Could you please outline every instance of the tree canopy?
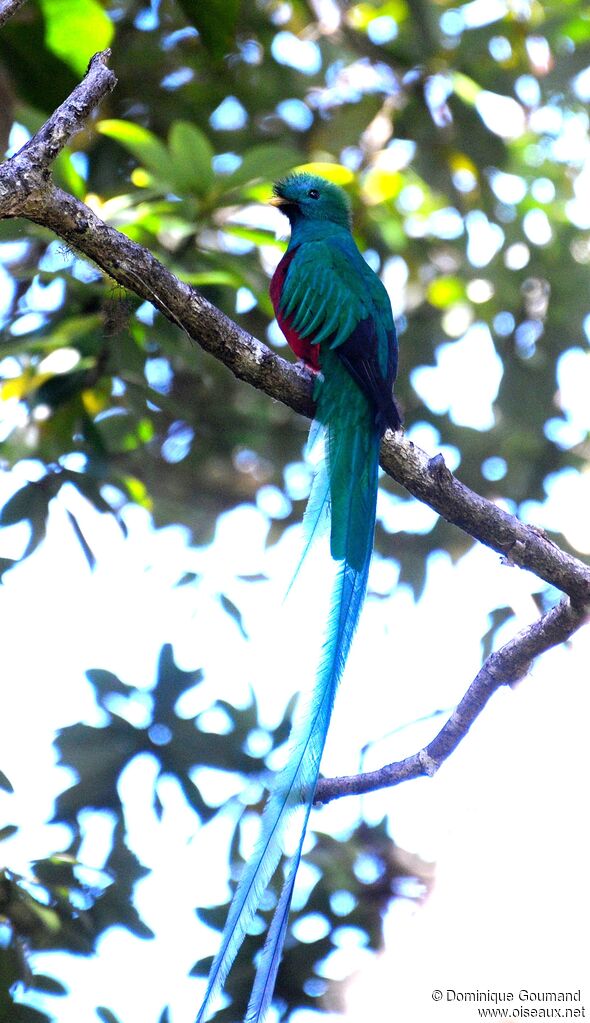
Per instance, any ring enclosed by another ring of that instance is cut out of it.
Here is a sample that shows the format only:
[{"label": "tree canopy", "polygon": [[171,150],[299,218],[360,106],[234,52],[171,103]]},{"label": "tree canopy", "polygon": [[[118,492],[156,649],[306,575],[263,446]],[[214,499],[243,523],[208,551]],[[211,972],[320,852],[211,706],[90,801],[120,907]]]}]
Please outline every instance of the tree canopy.
[{"label": "tree canopy", "polygon": [[[8,158],[16,153],[78,86],[94,53],[108,49],[116,83],[52,163],[53,181],[107,225],[147,250],[172,274],[212,306],[279,355],[287,354],[268,297],[269,277],[284,249],[278,213],[267,206],[273,179],[308,164],[346,189],[352,201],[356,242],[388,287],[401,339],[398,395],[409,439],[443,460],[468,488],[535,529],[543,542],[576,559],[589,553],[588,445],[590,209],[586,195],[589,169],[590,20],[582,2],[375,0],[344,4],[333,0],[168,0],[146,7],[132,0],[33,0],[0,6],[0,137]],[[124,289],[115,271],[91,263],[88,249],[71,224],[61,232],[43,211],[0,219],[1,415],[2,460],[8,484],[0,524],[20,548],[0,560],[5,582],[34,556],[46,538],[51,507],[62,501],[76,543],[92,569],[98,556],[76,510],[74,491],[125,532],[130,504],[148,511],[156,528],[182,523],[196,546],[210,542],[221,514],[245,502],[255,503],[270,518],[269,545],[301,518],[311,472],[301,457],[307,426],[311,389],[303,373],[286,404],[249,385],[248,374],[196,344],[175,305],[154,290],[145,265],[126,270]],[[0,873],[0,913],[8,931],[0,949],[0,1020],[49,1020],[46,1008],[13,1001],[21,980],[40,993],[59,995],[61,982],[35,971],[34,951],[58,949],[89,956],[104,931],[115,923],[147,939],[151,932],[132,901],[133,887],[147,871],[126,843],[126,820],[118,783],[125,768],[141,753],[154,760],[153,806],[159,814],[158,777],[173,778],[200,824],[220,813],[201,789],[195,769],[204,767],[239,774],[250,783],[249,805],[259,806],[268,758],[287,740],[291,706],[259,746],[251,738],[262,729],[255,695],[245,708],[217,701],[225,726],[211,730],[203,716],[178,713],[178,699],[201,686],[204,671],[179,668],[170,644],[164,642],[145,720],[137,725],[120,708],[138,693],[106,665],[86,665],[101,723],[70,724],[55,736],[56,755],[77,779],[56,799],[53,821],[67,824],[71,842],[21,876],[8,868]],[[409,876],[428,884],[428,866],[393,847],[385,820],[359,824],[346,844],[321,834],[308,857],[321,879],[295,917],[318,913],[331,924],[319,940],[289,944],[277,991],[285,1016],[299,1006],[318,1007],[328,985],[313,969],[332,950],[332,932],[341,925],[361,929],[373,949],[381,942],[381,912]],[[375,548],[396,565],[395,584],[422,596],[432,553],[445,550],[455,563],[481,534],[431,511],[387,474],[383,477]],[[88,882],[79,856],[87,811],[107,812],[113,821],[112,842],[100,881]],[[488,631],[481,639],[484,659],[514,611],[490,596]],[[255,937],[227,991],[245,1004]],[[539,607],[555,604],[559,582],[552,569],[536,581]],[[243,631],[242,607],[221,591],[222,612]],[[221,928],[226,906],[200,910],[202,921]],[[518,543],[494,545],[521,565]],[[358,869],[369,853],[380,865],[376,874]],[[103,1023],[129,1023],[100,1005]],[[238,820],[230,860],[240,861]],[[193,587],[199,574],[188,571],[177,583]],[[0,835],[9,844],[15,830],[7,819]],[[235,1019],[230,1005],[216,1019]]]}]

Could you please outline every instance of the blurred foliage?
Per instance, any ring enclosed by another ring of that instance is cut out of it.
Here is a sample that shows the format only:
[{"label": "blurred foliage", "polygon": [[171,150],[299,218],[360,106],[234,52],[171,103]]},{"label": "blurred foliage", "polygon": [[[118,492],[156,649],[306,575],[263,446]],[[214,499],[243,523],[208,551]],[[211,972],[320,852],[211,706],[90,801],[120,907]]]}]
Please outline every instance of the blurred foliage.
[{"label": "blurred foliage", "polygon": [[[250,332],[279,346],[268,296],[269,276],[284,246],[275,233],[277,218],[264,206],[273,178],[312,161],[350,191],[357,241],[389,287],[400,331],[401,359],[397,389],[408,428],[442,448],[468,486],[517,510],[543,500],[553,474],[582,468],[588,455],[587,429],[569,411],[558,382],[564,354],[587,356],[590,219],[587,206],[590,21],[582,1],[521,3],[376,0],[340,4],[333,0],[166,0],[151,6],[132,0],[29,0],[0,33],[0,140],[19,147],[76,84],[92,52],[109,45],[119,85],[53,168],[58,182],[155,255]],[[0,223],[1,419],[3,469],[19,465],[22,484],[0,512],[0,526],[28,525],[20,556],[28,557],[44,538],[49,510],[65,486],[75,488],[100,511],[116,517],[129,501],[152,511],[156,525],[182,521],[199,544],[209,539],[219,513],[255,496],[266,483],[282,489],[286,509],[274,522],[271,538],[301,516],[303,495],[290,492],[284,468],[300,460],[307,423],[238,381],[149,306],[123,291],[39,226],[6,220]],[[105,723],[67,727],[56,740],[62,762],[76,772],[76,782],[57,799],[56,817],[72,828],[72,846],[63,857],[35,865],[28,880],[5,871],[1,888],[0,1019],[43,1019],[36,1010],[14,1005],[7,992],[26,979],[26,951],[56,946],[87,954],[101,931],[115,921],[148,937],[129,897],[142,869],[127,848],[117,781],[134,757],[149,756],[158,766],[151,799],[159,812],[158,777],[173,777],[202,822],[215,814],[198,789],[198,766],[235,771],[256,782],[259,804],[266,757],[245,751],[259,718],[254,700],[245,710],[219,706],[229,721],[227,735],[211,734],[194,719],[179,718],[175,704],[184,690],[199,685],[200,673],[182,673],[164,647],[145,725],[131,725],[122,709],[140,695],[104,669],[88,673]],[[277,993],[287,1007],[317,1004],[325,986],[313,969],[330,950],[338,925],[333,892],[350,891],[354,905],[339,921],[363,930],[373,948],[380,942],[379,913],[396,887],[395,849],[378,829],[360,829],[332,856],[329,836],[318,836],[313,852],[323,875],[295,920],[314,909],[331,925],[324,938],[308,944],[290,939]],[[377,534],[377,548],[400,563],[400,578],[421,591],[428,554],[441,547],[457,558],[471,541],[444,521],[411,528],[413,503],[388,480],[382,482],[388,494]],[[79,879],[80,812],[88,808],[111,814],[115,822],[111,868],[118,882],[86,887]],[[384,866],[370,901],[353,865],[366,847]],[[490,423],[462,407],[469,385],[494,401]],[[241,1005],[252,969],[246,953],[228,988]],[[74,536],[92,567],[92,542],[69,511]],[[510,610],[498,607],[491,618],[486,650]],[[287,719],[269,736],[272,749],[285,741]],[[576,553],[575,537],[555,531],[554,540]],[[220,927],[225,908],[203,916]],[[240,625],[239,610],[226,598],[225,609]],[[98,1017],[111,1023],[115,1015],[103,1005]],[[10,571],[15,561],[1,557],[0,572]]]},{"label": "blurred foliage", "polygon": [[[108,927],[116,925],[125,927],[140,937],[151,937],[151,932],[140,919],[131,901],[133,886],[146,872],[124,844],[124,827],[121,819],[113,829],[112,848],[102,871],[90,871],[75,856],[80,836],[75,839],[69,852],[33,862],[29,876],[23,877],[5,868],[0,871],[0,1020],[24,1022],[50,1019],[46,1014],[14,1001],[22,988],[45,995],[58,996],[66,994],[67,990],[60,982],[35,970],[31,956],[35,952],[58,951],[87,956],[94,952],[97,940]],[[10,837],[18,830],[9,824],[0,830],[0,841]]]},{"label": "blurred foliage", "polygon": [[[73,837],[67,851],[31,865],[31,877],[19,877],[7,870],[0,872],[0,922],[5,932],[0,947],[0,998],[4,997],[8,1014],[0,1019],[45,1020],[47,1016],[12,1000],[23,984],[32,991],[56,996],[67,992],[59,982],[35,971],[33,952],[59,950],[79,955],[91,955],[100,936],[111,926],[123,927],[144,940],[153,936],[133,905],[134,884],[149,872],[127,848],[125,811],[118,792],[121,775],[137,758],[149,756],[156,765],[150,795],[154,811],[159,818],[163,809],[157,788],[161,778],[173,778],[202,824],[228,809],[226,803],[210,807],[199,788],[199,768],[240,774],[246,783],[244,800],[235,798],[235,830],[229,853],[231,871],[238,873],[243,860],[239,852],[242,829],[252,812],[262,812],[267,758],[288,739],[293,700],[275,729],[267,730],[270,742],[263,753],[250,752],[261,729],[255,698],[241,710],[219,700],[204,714],[188,718],[179,711],[179,701],[202,683],[202,672],[179,670],[168,643],[162,648],[156,677],[151,688],[136,689],[105,669],[92,669],[86,672],[106,721],[99,727],[80,724],[62,729],[55,742],[60,764],[74,773],[76,780],[56,800],[54,822],[68,823]],[[304,904],[292,912],[292,930],[312,919],[323,924],[321,938],[289,941],[276,995],[287,1005],[316,1006],[329,984],[315,968],[337,947],[346,929],[354,929],[370,949],[381,946],[381,917],[390,899],[399,892],[415,897],[429,889],[431,866],[397,848],[388,836],[384,821],[373,827],[360,823],[344,845],[320,831],[305,861],[315,867],[317,878]],[[113,824],[110,853],[101,871],[89,869],[77,858],[91,811],[107,813]],[[226,989],[237,1002],[243,1002],[251,981],[251,963],[259,939],[251,934]],[[197,911],[203,922],[214,928],[222,928],[227,905]],[[274,886],[266,896],[260,918],[268,925],[279,892]],[[96,1012],[109,1023],[117,1018],[103,1006]],[[0,842],[18,830],[9,824],[0,831]],[[209,959],[196,964],[192,975],[204,975]],[[220,1021],[236,1018],[231,1006],[219,1013]],[[410,892],[402,892],[407,877],[420,883]],[[146,718],[143,727],[128,723],[138,712]],[[330,985],[331,1001],[338,1001],[338,986]]]},{"label": "blurred foliage", "polygon": [[[398,894],[410,895],[403,883],[409,878],[413,883],[412,897],[425,895],[431,882],[430,865],[416,857],[410,857],[393,844],[383,821],[377,825],[362,824],[342,843],[321,832],[315,834],[316,844],[303,862],[317,868],[319,880],[313,886],[304,906],[291,910],[290,937],[286,944],[275,991],[278,1005],[317,1008],[320,999],[334,1011],[343,1011],[344,1004],[339,991],[345,985],[326,980],[321,965],[355,933],[363,946],[376,950],[383,946],[382,917],[392,897]],[[229,1023],[236,1019],[236,1007],[240,1016],[244,1014],[252,981],[252,962],[260,944],[259,935],[247,935],[244,949],[224,988],[233,1001],[215,1015],[219,1023]],[[223,928],[230,902],[213,910],[199,910],[199,918],[214,928]],[[269,926],[281,889],[277,884],[258,916],[263,918],[265,928]],[[192,975],[206,976],[211,963],[211,957],[196,963]],[[322,934],[313,940],[304,935],[306,926],[310,924]]]},{"label": "blurred foliage", "polygon": [[[69,823],[77,837],[67,855],[74,856],[80,841],[79,815],[89,809],[110,812],[116,820],[114,848],[104,870],[108,876],[113,867],[117,881],[102,894],[91,914],[95,929],[103,930],[115,921],[142,937],[149,937],[149,930],[142,924],[130,903],[133,885],[142,874],[134,857],[117,840],[124,832],[124,810],[117,785],[124,770],[138,757],[148,755],[157,763],[151,797],[156,816],[163,812],[157,786],[163,776],[174,779],[202,824],[228,809],[226,803],[211,807],[200,789],[199,768],[240,774],[244,781],[244,801],[236,799],[236,824],[230,848],[231,871],[237,874],[243,862],[240,852],[242,828],[252,812],[259,814],[263,807],[267,759],[288,740],[292,703],[275,729],[267,729],[268,741],[263,753],[253,753],[260,730],[258,708],[253,694],[249,705],[240,710],[221,700],[197,717],[182,716],[178,702],[202,683],[201,671],[184,672],[175,665],[170,645],[162,647],[156,679],[151,689],[135,689],[104,669],[86,672],[107,719],[102,727],[78,725],[63,729],[56,740],[60,764],[74,770],[78,780],[57,799],[54,820]],[[429,865],[395,848],[382,821],[378,826],[359,825],[344,845],[321,832],[305,861],[316,868],[318,878],[303,906],[292,911],[292,931],[313,917],[323,923],[325,934],[316,940],[290,941],[276,995],[287,1005],[316,1005],[329,985],[314,968],[338,947],[344,928],[354,928],[371,949],[381,945],[381,915],[405,878],[420,879],[416,892],[423,893],[430,883]],[[251,934],[226,989],[237,1003],[243,1002],[251,981],[251,963],[260,939]],[[227,912],[227,904],[197,911],[204,924],[221,929]],[[46,863],[40,879],[69,884],[67,869],[61,868],[63,858],[57,858],[62,877]],[[260,916],[267,926],[280,891],[270,889]],[[139,707],[147,722],[141,727],[130,725],[130,703]],[[235,1009],[230,1005],[217,1016],[218,1020],[235,1019]],[[203,975],[209,967],[209,959],[197,963],[192,974]],[[64,941],[64,946],[74,951],[87,951]],[[337,999],[337,990],[331,989],[330,998]]]},{"label": "blurred foliage", "polygon": [[[96,48],[110,38],[119,86],[102,104],[98,120],[59,159],[55,176],[112,224],[140,242],[251,332],[266,339],[269,322],[268,276],[282,249],[267,211],[254,205],[267,197],[272,179],[309,160],[328,165],[353,196],[356,237],[390,286],[401,334],[401,369],[397,388],[408,428],[419,422],[454,449],[463,481],[486,495],[520,502],[542,499],[547,474],[582,464],[587,442],[561,409],[555,363],[566,350],[585,345],[588,227],[580,210],[587,125],[583,79],[576,77],[590,59],[587,19],[582,4],[538,4],[487,12],[476,4],[366,3],[339,9],[336,4],[277,3],[265,0],[249,6],[163,2],[157,14],[130,2],[100,5],[80,0],[78,17],[91,7]],[[299,457],[305,424],[232,378],[151,309],[118,289],[36,225],[0,224],[5,263],[15,283],[3,346],[6,463],[38,458],[51,479],[21,494],[2,521],[14,522],[19,511],[31,527],[30,552],[41,538],[49,501],[67,480],[104,511],[106,482],[110,507],[131,500],[152,507],[156,522],[182,521],[204,540],[220,511],[254,495],[264,482],[284,487],[282,468]],[[79,51],[61,52],[60,4],[28,2],[0,36],[0,60],[14,118],[32,131],[74,83]],[[493,352],[504,370],[489,428],[473,427],[450,400],[425,401],[424,377],[475,324],[489,354],[480,373],[493,373]],[[457,557],[470,541],[440,520],[424,545],[411,534],[379,532],[378,543],[402,565],[402,578],[421,586],[426,549],[441,545]],[[19,45],[34,33],[39,37],[39,51]],[[298,504],[276,529],[300,517]]]}]

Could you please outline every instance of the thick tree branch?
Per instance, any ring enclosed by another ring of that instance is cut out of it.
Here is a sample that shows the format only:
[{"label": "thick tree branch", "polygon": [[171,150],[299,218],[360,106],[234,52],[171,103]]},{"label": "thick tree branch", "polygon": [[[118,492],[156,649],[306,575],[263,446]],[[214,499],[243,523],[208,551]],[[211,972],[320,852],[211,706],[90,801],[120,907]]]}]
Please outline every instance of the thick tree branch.
[{"label": "thick tree branch", "polygon": [[508,564],[527,569],[566,594],[578,605],[590,605],[590,567],[563,551],[546,536],[542,530],[526,524],[468,488],[449,471],[440,454],[432,458],[405,438],[401,440],[387,433],[382,447],[381,463],[386,472],[417,498],[430,506],[444,518],[501,555]]},{"label": "thick tree branch", "polygon": [[493,694],[500,686],[516,682],[526,675],[534,658],[568,639],[587,620],[588,614],[580,609],[574,609],[568,599],[564,599],[534,623],[521,631],[501,648],[488,657],[458,705],[438,733],[426,747],[403,760],[360,775],[320,780],[316,792],[316,802],[323,803],[348,795],[358,795],[381,788],[394,786],[411,779],[423,776],[433,776],[441,765],[456,749]]},{"label": "thick tree branch", "polygon": [[[89,207],[54,186],[48,168],[55,157],[100,101],[114,86],[116,78],[107,67],[108,50],[92,59],[85,79],[22,150],[0,167],[0,218],[22,216],[52,230],[74,248],[91,259],[117,282],[157,306],[168,319],[182,328],[209,353],[223,362],[235,375],[306,416],[313,414],[312,379],[306,370],[288,363],[247,333],[159,262],[152,254],[100,220]],[[385,471],[415,496],[482,543],[497,551],[507,562],[528,569],[569,597],[487,660],[458,707],[432,742],[413,757],[362,777],[320,782],[317,800],[326,801],[340,795],[396,784],[411,777],[433,773],[456,747],[497,687],[521,677],[534,657],[568,638],[583,622],[590,607],[590,568],[557,547],[538,529],[526,525],[463,485],[447,469],[441,455],[431,458],[400,434],[386,433],[380,457]]]},{"label": "thick tree branch", "polygon": [[[74,248],[91,259],[116,281],[158,307],[167,318],[181,327],[209,353],[222,361],[235,375],[306,416],[313,414],[312,379],[306,370],[285,361],[219,311],[190,286],[179,280],[148,251],[99,219],[88,206],[56,187],[51,180],[48,166],[73,133],[79,130],[95,105],[115,86],[115,75],[107,68],[108,50],[93,57],[86,78],[23,149],[0,167],[0,217],[22,216],[51,229]],[[590,568],[558,548],[541,531],[527,525],[470,490],[448,471],[440,455],[433,459],[401,435],[386,434],[382,448],[382,464],[386,472],[413,495],[478,540],[500,553],[510,563],[528,569],[569,596],[576,605],[590,604]]]},{"label": "thick tree branch", "polygon": [[[14,156],[4,163],[0,169],[0,203],[3,217],[24,215],[21,201],[26,204],[26,198],[32,193],[42,191],[50,187],[50,165],[74,134],[81,130],[94,109],[115,86],[117,82],[116,76],[107,66],[111,51],[107,49],[94,55],[89,64],[85,78],[39,130]],[[17,194],[20,187],[23,194]]]},{"label": "thick tree branch", "polygon": [[52,184],[40,191],[31,192],[22,206],[21,215],[51,229],[75,249],[89,257],[117,282],[155,305],[172,322],[180,327],[207,352],[220,360],[238,377],[304,414],[312,414],[311,382],[307,373],[280,358],[265,345],[244,331],[191,287],[177,278],[147,250],[105,223],[85,205]]}]

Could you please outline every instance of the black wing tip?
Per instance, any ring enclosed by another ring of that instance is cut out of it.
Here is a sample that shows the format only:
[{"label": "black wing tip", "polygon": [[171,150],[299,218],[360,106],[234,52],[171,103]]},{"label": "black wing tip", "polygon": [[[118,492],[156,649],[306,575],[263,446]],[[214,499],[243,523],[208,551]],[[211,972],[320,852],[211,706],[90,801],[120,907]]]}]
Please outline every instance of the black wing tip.
[{"label": "black wing tip", "polygon": [[377,410],[375,419],[376,425],[382,435],[388,427],[394,432],[400,431],[403,427],[403,418],[398,404],[395,398],[391,397],[391,402],[384,407],[381,407]]}]

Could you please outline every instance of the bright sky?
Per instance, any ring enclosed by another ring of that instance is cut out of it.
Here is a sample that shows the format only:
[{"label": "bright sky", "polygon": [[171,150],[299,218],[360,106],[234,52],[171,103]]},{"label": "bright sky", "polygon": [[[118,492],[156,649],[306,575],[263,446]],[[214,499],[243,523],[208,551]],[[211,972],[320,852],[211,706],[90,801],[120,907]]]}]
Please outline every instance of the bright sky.
[{"label": "bright sky", "polygon": [[[588,831],[583,808],[588,775],[583,732],[590,710],[587,686],[588,635],[582,632],[569,647],[544,657],[518,689],[499,692],[460,750],[435,778],[364,798],[363,813],[377,821],[386,809],[397,843],[437,864],[437,887],[424,907],[395,902],[387,924],[388,948],[374,964],[358,946],[341,950],[325,965],[329,977],[369,966],[351,985],[349,1020],[374,1019],[471,1019],[470,1009],[443,1001],[433,1010],[430,989],[582,986],[579,935],[590,905],[587,875]],[[61,829],[45,825],[54,795],[68,780],[53,764],[52,730],[78,720],[98,720],[84,668],[105,666],[136,686],[151,684],[161,643],[172,640],[177,661],[184,668],[205,667],[207,680],[196,697],[202,709],[218,697],[245,702],[250,681],[270,722],[276,721],[300,674],[312,675],[314,651],[302,651],[303,663],[283,658],[298,605],[282,616],[280,601],[297,556],[297,530],[291,530],[275,548],[264,549],[268,518],[257,509],[245,505],[222,517],[212,546],[191,551],[180,527],[154,531],[146,512],[128,509],[129,536],[125,540],[113,522],[89,509],[72,490],[67,497],[99,559],[91,574],[73,536],[61,502],[53,507],[48,540],[26,563],[8,575],[0,594],[0,613],[4,622],[5,714],[12,722],[28,721],[26,743],[18,726],[5,730],[2,765],[18,790],[14,797],[2,795],[4,817],[20,825],[18,836],[3,845],[7,864],[26,873],[28,861],[68,843]],[[528,574],[502,566],[494,553],[476,547],[454,567],[443,553],[431,557],[425,594],[416,606],[406,587],[398,587],[388,600],[368,600],[334,717],[323,766],[326,774],[356,771],[361,745],[375,742],[367,768],[414,751],[433,734],[434,723],[411,727],[380,743],[378,736],[458,699],[477,670],[489,608],[508,603],[517,615],[502,631],[501,640],[537,615],[530,595],[536,583]],[[171,1001],[173,1023],[193,1021],[200,984],[185,975],[196,959],[214,950],[216,937],[196,922],[192,906],[213,903],[226,895],[224,864],[233,811],[200,831],[173,785],[163,787],[164,818],[158,823],[149,808],[149,765],[137,762],[123,778],[132,848],[153,873],[137,886],[137,907],[158,938],[145,943],[120,930],[107,933],[93,962],[47,955],[45,968],[69,982],[76,996],[54,1003],[58,1023],[78,1023],[101,1000],[129,1023],[155,1023],[162,1005]],[[344,832],[357,819],[359,800],[336,802],[315,815],[318,827]],[[82,853],[90,866],[101,867],[108,845],[109,823],[95,814]],[[247,645],[216,599],[223,591],[243,609],[252,641]],[[373,579],[379,590],[394,582],[386,563],[376,558]],[[209,794],[221,803],[235,791],[235,778],[222,787],[212,777]],[[173,583],[189,569],[201,573],[201,584],[173,589]],[[16,529],[3,531],[3,554],[14,553],[21,539]],[[309,585],[318,588],[312,574],[301,578],[294,599],[306,603]],[[269,583],[247,584],[234,577],[262,570],[270,575]],[[588,519],[581,514],[575,528],[588,530]],[[4,495],[17,481],[3,477]],[[33,620],[38,642],[29,642]],[[437,951],[425,957],[425,944]]]}]

